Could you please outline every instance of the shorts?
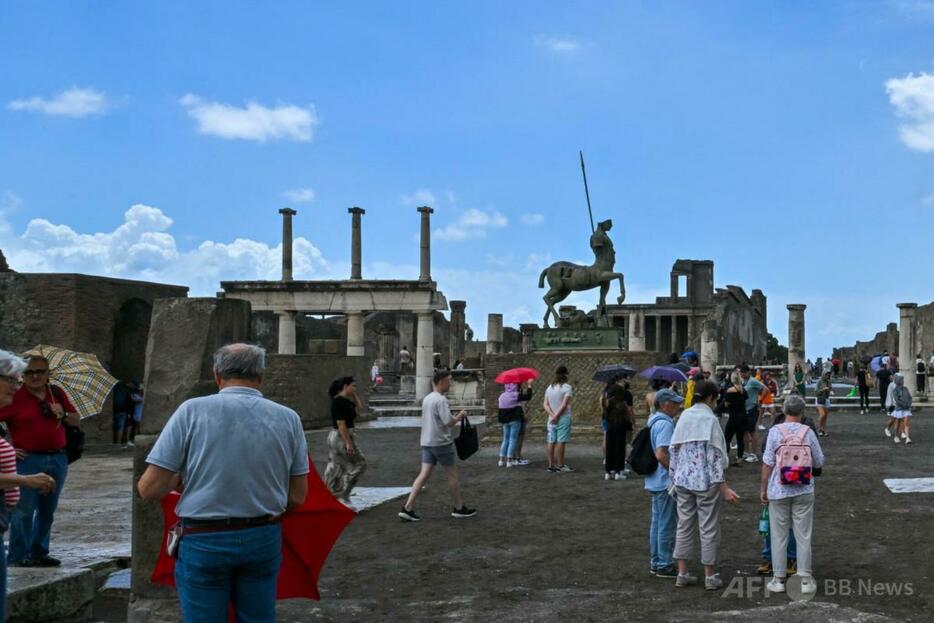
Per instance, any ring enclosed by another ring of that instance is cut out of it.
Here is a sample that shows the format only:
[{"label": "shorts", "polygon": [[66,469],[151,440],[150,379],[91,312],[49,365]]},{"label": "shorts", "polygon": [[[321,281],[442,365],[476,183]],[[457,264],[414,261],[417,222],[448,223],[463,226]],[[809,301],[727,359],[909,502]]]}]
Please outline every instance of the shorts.
[{"label": "shorts", "polygon": [[113,413],[113,429],[117,431],[123,431],[126,427],[127,423],[130,418],[130,414],[126,413],[118,412]]},{"label": "shorts", "polygon": [[892,417],[897,419],[901,419],[908,418],[912,417],[912,414],[910,410],[902,410],[896,409],[889,415]]},{"label": "shorts", "polygon": [[455,463],[455,452],[454,443],[442,446],[421,446],[421,464],[434,465],[440,464],[445,467],[452,467]]},{"label": "shorts", "polygon": [[755,433],[759,417],[759,412],[758,407],[753,407],[755,408],[748,409],[746,413],[746,432]]},{"label": "shorts", "polygon": [[566,443],[569,441],[571,429],[571,415],[563,415],[559,417],[557,422],[553,424],[549,419],[546,429],[546,443]]},{"label": "shorts", "polygon": [[822,402],[821,401],[816,399],[816,401],[815,406],[820,407],[828,408],[828,410],[831,406],[831,400],[828,398]]}]

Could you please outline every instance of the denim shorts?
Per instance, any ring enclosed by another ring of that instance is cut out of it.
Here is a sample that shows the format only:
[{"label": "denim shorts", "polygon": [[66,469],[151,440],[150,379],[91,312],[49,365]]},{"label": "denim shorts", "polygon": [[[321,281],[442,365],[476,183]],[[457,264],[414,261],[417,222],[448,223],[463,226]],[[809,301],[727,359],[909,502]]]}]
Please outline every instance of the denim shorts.
[{"label": "denim shorts", "polygon": [[759,417],[758,407],[753,407],[755,408],[748,409],[746,413],[746,432],[755,433]]},{"label": "denim shorts", "polygon": [[546,443],[565,443],[569,441],[571,429],[571,415],[562,415],[554,425],[549,419],[546,430]]},{"label": "denim shorts", "polygon": [[422,464],[435,465],[440,464],[445,467],[449,467],[455,465],[455,452],[453,443],[443,446],[421,446],[421,460]]}]

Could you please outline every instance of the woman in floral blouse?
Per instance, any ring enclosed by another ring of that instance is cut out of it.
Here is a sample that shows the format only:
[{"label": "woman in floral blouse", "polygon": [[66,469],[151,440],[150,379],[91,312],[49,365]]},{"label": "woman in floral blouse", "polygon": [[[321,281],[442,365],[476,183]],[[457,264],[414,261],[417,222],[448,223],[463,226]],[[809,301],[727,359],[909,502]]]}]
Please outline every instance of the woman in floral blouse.
[{"label": "woman in floral blouse", "polygon": [[723,502],[738,504],[740,498],[726,483],[724,471],[728,464],[728,452],[724,436],[713,410],[719,394],[719,388],[712,382],[704,381],[696,385],[693,406],[683,412],[678,421],[669,447],[670,453],[669,471],[677,503],[678,521],[674,557],[677,561],[679,572],[676,587],[685,587],[698,583],[698,578],[688,573],[687,561],[694,553],[696,534],[699,530],[701,545],[701,562],[704,566],[706,590],[717,590],[724,585],[716,571],[719,555],[720,533],[720,518]]}]

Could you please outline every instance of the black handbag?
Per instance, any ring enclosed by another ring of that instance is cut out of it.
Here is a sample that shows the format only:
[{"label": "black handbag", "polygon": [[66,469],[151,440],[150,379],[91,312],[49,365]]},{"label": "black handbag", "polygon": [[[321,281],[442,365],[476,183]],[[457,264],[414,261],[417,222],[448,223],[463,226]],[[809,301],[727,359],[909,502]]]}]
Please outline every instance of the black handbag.
[{"label": "black handbag", "polygon": [[455,446],[460,460],[465,460],[477,452],[479,448],[479,439],[477,429],[469,423],[469,418],[465,417],[461,422],[460,434],[455,440]]}]

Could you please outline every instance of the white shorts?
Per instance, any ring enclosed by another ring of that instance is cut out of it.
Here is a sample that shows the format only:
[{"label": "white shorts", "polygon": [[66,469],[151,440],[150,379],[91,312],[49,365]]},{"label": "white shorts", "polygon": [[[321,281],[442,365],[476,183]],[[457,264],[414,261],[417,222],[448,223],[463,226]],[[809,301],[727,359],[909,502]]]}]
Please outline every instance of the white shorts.
[{"label": "white shorts", "polygon": [[891,417],[898,419],[908,418],[912,416],[911,410],[899,410],[897,409],[891,413]]}]

